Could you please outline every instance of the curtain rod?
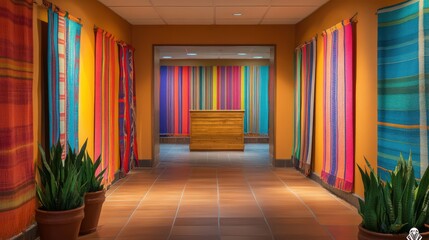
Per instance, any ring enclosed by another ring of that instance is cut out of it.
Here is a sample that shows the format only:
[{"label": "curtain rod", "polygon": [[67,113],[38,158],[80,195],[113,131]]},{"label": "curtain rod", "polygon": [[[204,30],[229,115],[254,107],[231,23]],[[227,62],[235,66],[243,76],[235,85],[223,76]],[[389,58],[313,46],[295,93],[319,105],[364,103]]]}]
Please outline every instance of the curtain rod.
[{"label": "curtain rod", "polygon": [[345,22],[348,20],[348,21],[353,24],[353,23],[357,23],[357,18],[356,20],[358,13],[357,11],[352,17],[348,18],[348,19],[342,20],[338,23],[322,31],[321,35],[324,36],[326,32],[326,31],[334,29],[336,29],[338,24],[340,24],[344,25],[344,21]]},{"label": "curtain rod", "polygon": [[318,35],[317,32],[315,36],[310,39],[312,40],[306,41],[303,43],[299,45],[295,48],[295,50],[300,48],[306,45],[311,43],[313,40],[317,40]]},{"label": "curtain rod", "polygon": [[43,0],[43,2],[41,5],[37,0],[33,0],[33,4],[37,4],[36,5],[47,9],[52,8],[53,10],[54,11],[60,14],[62,14],[62,16],[66,17],[73,21],[78,22],[76,23],[82,24],[81,22],[81,18],[76,17],[71,14],[67,11],[62,9],[58,6],[46,0]]},{"label": "curtain rod", "polygon": [[108,32],[102,28],[97,26],[98,25],[94,25],[94,28],[93,26],[94,31],[98,30],[99,29],[103,31],[114,39],[117,44],[125,45],[134,48],[131,45],[122,40],[118,40],[114,35],[109,32]]},{"label": "curtain rod", "polygon": [[356,20],[358,13],[357,11],[350,19],[350,22],[357,22],[357,18]]}]

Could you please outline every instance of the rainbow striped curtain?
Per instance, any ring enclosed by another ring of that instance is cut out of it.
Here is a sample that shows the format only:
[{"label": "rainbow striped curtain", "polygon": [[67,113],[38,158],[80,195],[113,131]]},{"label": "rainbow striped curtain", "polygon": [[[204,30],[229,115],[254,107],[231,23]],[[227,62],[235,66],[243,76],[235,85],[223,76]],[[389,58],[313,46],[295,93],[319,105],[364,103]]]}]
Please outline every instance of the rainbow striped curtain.
[{"label": "rainbow striped curtain", "polygon": [[323,165],[321,177],[328,184],[344,191],[350,192],[353,188],[354,172],[354,85],[353,34],[353,25],[349,20],[345,20],[333,27],[324,31],[322,36],[323,42],[323,90]]},{"label": "rainbow striped curtain", "polygon": [[429,66],[428,62],[429,32],[429,25],[427,21],[429,14],[429,1],[413,0],[378,10],[378,168],[378,172],[382,179],[390,179],[389,171],[394,170],[401,152],[406,158],[410,152],[412,153],[413,165],[416,177],[420,178],[428,166],[428,113],[429,107],[428,80]]},{"label": "rainbow striped curtain", "polygon": [[79,73],[80,51],[80,41],[81,25],[56,12],[49,8],[48,13],[48,84],[49,120],[50,144],[51,146],[59,140],[64,147],[63,156],[64,159],[67,149],[67,141],[73,149],[79,148],[78,139],[78,113],[79,91]]},{"label": "rainbow striped curtain", "polygon": [[33,4],[31,0],[15,1],[7,0],[0,3],[0,25],[2,29],[0,33],[0,110],[3,114],[0,118],[0,239],[8,239],[18,234],[27,228],[34,220],[36,203],[34,186],[35,182],[33,151],[33,108],[32,101],[33,67]]},{"label": "rainbow striped curtain", "polygon": [[134,50],[131,46],[121,42],[122,43],[118,43],[119,53],[119,68],[120,72],[119,93],[119,136],[120,158],[120,168],[123,173],[128,173],[133,162],[137,166],[138,161],[136,130],[136,122],[135,124],[136,117],[135,113],[136,109],[135,81],[134,60]]},{"label": "rainbow striped curtain", "polygon": [[119,151],[116,147],[115,141],[118,139],[115,130],[119,124],[116,110],[117,106],[118,92],[115,84],[118,80],[118,76],[115,69],[118,65],[118,47],[112,35],[97,27],[95,30],[95,100],[94,133],[94,158],[101,156],[102,161],[101,166],[98,171],[107,167],[104,177],[105,184],[108,185],[114,180],[114,176],[119,164]]},{"label": "rainbow striped curtain", "polygon": [[268,96],[269,66],[161,66],[160,73],[160,131],[161,135],[189,135],[189,110],[232,110],[245,109],[244,130],[246,134],[253,134],[268,135]]},{"label": "rainbow striped curtain", "polygon": [[303,169],[305,174],[308,175],[311,169],[313,135],[314,107],[315,76],[316,58],[316,38],[314,38],[309,42],[295,49],[295,55],[296,68],[295,77],[295,88],[294,127],[294,140],[292,157],[293,157],[295,167]]}]

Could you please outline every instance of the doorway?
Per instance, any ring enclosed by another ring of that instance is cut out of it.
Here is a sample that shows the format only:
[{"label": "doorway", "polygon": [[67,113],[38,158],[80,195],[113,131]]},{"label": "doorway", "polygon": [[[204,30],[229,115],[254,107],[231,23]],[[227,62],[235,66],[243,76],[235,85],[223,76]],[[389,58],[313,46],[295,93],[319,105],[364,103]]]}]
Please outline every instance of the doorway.
[{"label": "doorway", "polygon": [[[241,102],[241,107],[245,112],[245,144],[251,144],[244,149],[255,154],[255,150],[266,154],[269,164],[273,161],[274,143],[274,121],[275,45],[254,45],[250,46],[226,45],[217,46],[211,45],[198,46],[178,45],[156,45],[154,51],[153,117],[153,161],[152,166],[157,166],[161,160],[175,149],[180,152],[188,147],[189,139],[189,131],[185,115],[191,110],[212,110],[229,109],[230,99],[219,89],[224,83],[223,90],[234,89],[235,93],[230,93]],[[187,98],[182,103],[182,77],[190,80],[183,80],[186,86],[190,86],[188,90],[184,90]],[[228,78],[239,78],[238,88],[232,83],[228,87]],[[190,108],[177,110],[179,103]],[[209,159],[211,155],[207,153],[194,153],[193,155],[205,154],[205,158]],[[216,96],[217,91],[223,97]],[[175,92],[177,96],[171,97]],[[167,143],[171,145],[163,145]]]}]

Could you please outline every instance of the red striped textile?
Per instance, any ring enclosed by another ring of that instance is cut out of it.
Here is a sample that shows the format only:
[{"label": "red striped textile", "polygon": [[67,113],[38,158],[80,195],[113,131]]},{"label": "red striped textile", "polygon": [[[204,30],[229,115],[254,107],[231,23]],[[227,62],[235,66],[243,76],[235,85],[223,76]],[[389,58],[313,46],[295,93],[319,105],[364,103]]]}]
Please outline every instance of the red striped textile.
[{"label": "red striped textile", "polygon": [[107,167],[104,177],[104,182],[106,185],[110,185],[118,168],[119,158],[119,152],[115,144],[115,128],[118,124],[116,116],[116,93],[115,82],[118,76],[116,74],[115,69],[117,62],[117,47],[113,36],[103,30],[99,28],[95,30],[95,92],[94,109],[95,113],[94,126],[94,159],[101,155],[102,160],[101,167],[98,171]]},{"label": "red striped textile", "polygon": [[137,151],[136,137],[135,108],[136,104],[135,91],[134,50],[134,48],[122,42],[118,43],[119,51],[119,66],[120,71],[119,88],[119,138],[120,160],[120,168],[123,173],[128,173],[132,165],[132,164],[137,165],[138,156]]},{"label": "red striped textile", "polygon": [[0,110],[4,115],[0,119],[0,239],[7,239],[21,232],[34,221],[35,203],[33,153],[33,129],[32,106],[33,57],[32,6],[32,0],[13,1],[7,0],[0,4],[0,92]]}]

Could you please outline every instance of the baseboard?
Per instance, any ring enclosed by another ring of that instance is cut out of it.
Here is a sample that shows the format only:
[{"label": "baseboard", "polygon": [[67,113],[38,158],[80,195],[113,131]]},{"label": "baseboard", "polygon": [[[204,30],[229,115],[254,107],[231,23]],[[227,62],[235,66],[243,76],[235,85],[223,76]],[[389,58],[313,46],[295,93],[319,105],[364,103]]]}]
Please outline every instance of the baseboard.
[{"label": "baseboard", "polygon": [[152,167],[153,161],[150,159],[140,159],[139,161],[138,159],[138,164],[137,168],[146,167]]},{"label": "baseboard", "polygon": [[353,193],[348,193],[335,188],[329,185],[323,181],[322,180],[317,174],[313,173],[311,173],[310,176],[311,179],[319,184],[333,194],[347,202],[352,205],[358,209],[359,207],[359,201],[360,197]]},{"label": "baseboard", "polygon": [[189,144],[190,142],[190,138],[188,137],[160,137],[159,140],[160,143],[173,144]]},{"label": "baseboard", "polygon": [[19,234],[11,238],[11,240],[33,240],[39,238],[38,232],[37,229],[37,225],[38,224],[34,223],[33,224],[29,226],[29,227]]},{"label": "baseboard", "polygon": [[117,181],[126,176],[125,175],[121,170],[119,170],[114,174],[114,178],[112,182],[111,181],[111,185],[115,184]]},{"label": "baseboard", "polygon": [[267,136],[245,136],[244,139],[244,143],[269,143],[269,137]]},{"label": "baseboard", "polygon": [[[190,138],[186,136],[181,137],[161,136],[159,139],[160,143],[169,144],[189,144],[190,142]],[[244,143],[269,143],[269,137],[265,136],[245,136],[244,139]]]},{"label": "baseboard", "polygon": [[293,163],[291,159],[275,159],[274,162],[274,167],[292,167],[293,165]]}]

